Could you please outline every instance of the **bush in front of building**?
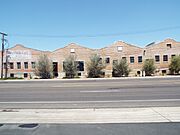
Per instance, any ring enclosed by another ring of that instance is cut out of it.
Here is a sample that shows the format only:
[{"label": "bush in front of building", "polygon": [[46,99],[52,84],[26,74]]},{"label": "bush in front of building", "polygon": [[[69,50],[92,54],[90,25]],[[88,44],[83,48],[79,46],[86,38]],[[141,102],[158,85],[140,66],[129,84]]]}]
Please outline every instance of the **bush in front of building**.
[{"label": "bush in front of building", "polygon": [[97,78],[102,77],[104,73],[103,70],[105,67],[105,65],[102,61],[102,60],[98,54],[94,54],[90,56],[90,60],[87,64],[88,79],[89,78]]},{"label": "bush in front of building", "polygon": [[77,69],[78,63],[76,61],[76,56],[72,55],[68,55],[70,56],[66,57],[64,62],[63,63],[63,69],[65,73],[66,77],[64,78],[73,78],[77,76]]},{"label": "bush in front of building", "polygon": [[127,77],[128,76],[130,71],[131,71],[127,62],[127,60],[123,59],[119,60],[118,61],[113,63],[113,74],[112,72],[113,76],[114,77]]},{"label": "bush in front of building", "polygon": [[143,66],[142,70],[145,71],[145,75],[148,76],[152,76],[150,75],[154,74],[154,72],[156,68],[154,63],[154,59],[146,59],[143,64]]},{"label": "bush in front of building", "polygon": [[169,69],[171,74],[179,74],[180,70],[180,56],[176,56],[172,58],[171,61],[170,66],[169,64]]},{"label": "bush in front of building", "polygon": [[48,79],[52,78],[53,74],[53,67],[52,62],[48,57],[47,55],[43,54],[44,55],[40,55],[37,62],[35,70],[35,75],[39,76],[41,79]]}]

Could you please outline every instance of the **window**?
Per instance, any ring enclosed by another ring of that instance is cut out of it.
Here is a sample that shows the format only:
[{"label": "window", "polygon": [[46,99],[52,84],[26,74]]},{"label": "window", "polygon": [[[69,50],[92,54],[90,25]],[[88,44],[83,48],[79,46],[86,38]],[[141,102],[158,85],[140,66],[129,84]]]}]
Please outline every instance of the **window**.
[{"label": "window", "polygon": [[146,54],[146,50],[143,51],[143,56],[147,55]]},{"label": "window", "polygon": [[163,55],[163,61],[168,61],[168,55]]},{"label": "window", "polygon": [[35,67],[35,62],[31,62],[31,66],[33,70]]},{"label": "window", "polygon": [[107,57],[105,61],[107,65],[108,64],[110,63],[110,57]]},{"label": "window", "polygon": [[160,60],[160,56],[159,55],[155,55],[155,62],[159,62]]},{"label": "window", "polygon": [[14,73],[10,73],[10,78],[14,78]]},{"label": "window", "polygon": [[134,57],[132,55],[130,58],[130,63],[134,63]]},{"label": "window", "polygon": [[4,65],[4,69],[6,69],[7,64],[5,62]]},{"label": "window", "polygon": [[28,69],[28,62],[24,62],[24,68],[27,69]]},{"label": "window", "polygon": [[167,44],[168,49],[169,48],[172,48],[172,45],[171,44]]},{"label": "window", "polygon": [[80,71],[84,71],[84,62],[82,61],[76,61],[77,63],[77,70]]},{"label": "window", "polygon": [[142,56],[138,56],[138,63],[142,63]]},{"label": "window", "polygon": [[177,55],[173,54],[172,53],[171,58],[173,58]]},{"label": "window", "polygon": [[14,63],[12,62],[10,62],[10,69],[14,69]]},{"label": "window", "polygon": [[123,60],[126,60],[126,57],[122,57]]},{"label": "window", "polygon": [[28,77],[28,73],[24,73],[24,78],[27,78]]},{"label": "window", "polygon": [[75,49],[70,49],[71,54],[72,53],[75,53]]},{"label": "window", "polygon": [[102,64],[102,58],[99,58],[99,63]]},{"label": "window", "polygon": [[21,62],[17,62],[17,69],[21,69]]},{"label": "window", "polygon": [[118,63],[118,60],[113,60],[113,65]]},{"label": "window", "polygon": [[78,73],[78,76],[81,76],[81,73]]},{"label": "window", "polygon": [[122,51],[123,47],[122,46],[118,46],[117,49],[118,51]]}]

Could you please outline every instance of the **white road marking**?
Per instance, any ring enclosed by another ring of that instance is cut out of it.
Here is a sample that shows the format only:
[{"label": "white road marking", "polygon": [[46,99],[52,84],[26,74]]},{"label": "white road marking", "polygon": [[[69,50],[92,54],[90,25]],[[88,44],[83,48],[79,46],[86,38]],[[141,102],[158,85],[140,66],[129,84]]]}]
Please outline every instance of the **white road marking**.
[{"label": "white road marking", "polygon": [[117,100],[101,101],[27,101],[23,102],[25,101],[20,102],[22,101],[14,102],[0,102],[0,104],[66,104],[81,103],[114,103],[129,102],[167,102],[180,101],[180,99],[153,99],[149,100]]},{"label": "white road marking", "polygon": [[80,91],[80,93],[110,93],[108,92],[113,93],[120,92],[122,90],[91,90],[87,91]]}]

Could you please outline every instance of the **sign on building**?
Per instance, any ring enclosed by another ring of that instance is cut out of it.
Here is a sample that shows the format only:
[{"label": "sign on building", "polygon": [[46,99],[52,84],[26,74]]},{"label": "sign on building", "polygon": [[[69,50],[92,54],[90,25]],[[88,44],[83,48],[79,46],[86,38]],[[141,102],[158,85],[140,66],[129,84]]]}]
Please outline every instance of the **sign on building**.
[{"label": "sign on building", "polygon": [[8,54],[11,60],[12,59],[31,59],[32,57],[31,51],[27,50],[10,50],[9,49]]}]

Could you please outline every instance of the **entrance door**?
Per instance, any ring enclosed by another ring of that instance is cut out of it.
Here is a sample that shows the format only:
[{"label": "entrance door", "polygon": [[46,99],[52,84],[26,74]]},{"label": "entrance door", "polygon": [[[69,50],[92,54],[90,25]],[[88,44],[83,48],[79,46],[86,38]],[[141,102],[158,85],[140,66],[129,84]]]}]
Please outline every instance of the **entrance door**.
[{"label": "entrance door", "polygon": [[58,62],[53,62],[53,75],[54,77],[58,77]]}]

